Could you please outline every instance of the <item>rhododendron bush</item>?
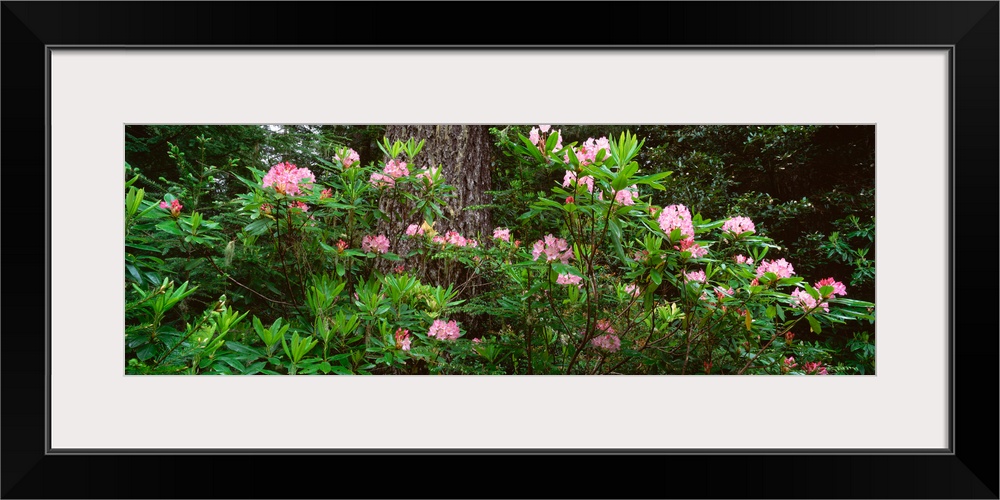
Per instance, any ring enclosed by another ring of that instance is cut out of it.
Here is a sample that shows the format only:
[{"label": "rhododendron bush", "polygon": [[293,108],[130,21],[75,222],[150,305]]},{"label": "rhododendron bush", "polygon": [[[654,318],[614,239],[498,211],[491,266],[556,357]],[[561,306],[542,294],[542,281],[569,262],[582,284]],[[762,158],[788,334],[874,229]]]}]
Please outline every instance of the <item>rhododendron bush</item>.
[{"label": "rhododendron bush", "polygon": [[[541,171],[553,181],[518,210],[517,225],[497,225],[480,234],[461,234],[446,203],[454,196],[449,164],[430,165],[423,156],[424,141],[379,141],[379,158],[365,158],[347,144],[304,165],[281,160],[264,169],[245,167],[220,177],[241,187],[238,196],[216,202],[211,217],[190,198],[195,177],[154,198],[135,185],[138,175],[126,183],[126,349],[128,373],[243,374],[729,374],[822,375],[839,373],[828,348],[811,339],[844,325],[874,322],[874,303],[851,298],[850,276],[802,276],[781,246],[761,232],[761,225],[745,213],[698,214],[681,200],[657,206],[654,194],[668,192],[669,169],[636,161],[645,142],[631,133],[572,142],[563,138],[561,128],[539,124],[503,151],[527,171]],[[213,178],[220,173],[209,166],[200,175]]]}]

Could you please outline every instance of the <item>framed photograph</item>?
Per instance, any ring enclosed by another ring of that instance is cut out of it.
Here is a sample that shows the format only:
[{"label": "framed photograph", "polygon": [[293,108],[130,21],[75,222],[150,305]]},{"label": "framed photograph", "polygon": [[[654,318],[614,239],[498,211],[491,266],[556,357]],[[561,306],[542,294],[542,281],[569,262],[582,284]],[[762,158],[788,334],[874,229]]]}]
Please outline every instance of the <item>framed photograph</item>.
[{"label": "framed photograph", "polygon": [[[559,19],[576,19],[581,4],[488,4],[494,22],[455,23],[446,4],[4,2],[4,158],[10,195],[34,194],[6,205],[9,261],[45,278],[10,273],[4,341],[3,497],[260,497],[333,496],[487,496],[888,497],[997,498],[997,427],[977,423],[995,413],[995,291],[984,289],[998,275],[988,227],[998,216],[998,2],[613,4],[598,9],[607,26],[568,35]],[[448,177],[448,127],[468,145],[471,132],[502,152],[490,167],[514,173],[544,165],[536,183],[494,175],[497,203],[462,188],[475,170]],[[666,171],[754,185],[764,198],[734,202],[707,188],[670,195],[686,183],[660,185]],[[486,282],[501,290],[532,272],[549,285],[489,296],[420,284]],[[806,226],[807,214],[824,225],[798,254],[760,222]],[[791,255],[842,259],[847,275],[827,278],[827,267],[798,265]],[[837,179],[819,210],[813,190],[792,201],[805,179]],[[501,207],[487,228],[455,215],[487,203]],[[438,487],[423,461],[438,462],[465,477]],[[823,326],[867,324],[834,344],[822,337]],[[552,460],[606,481],[555,478]],[[500,26],[537,27],[540,38],[522,44]],[[347,319],[335,313],[344,281],[355,287]],[[394,296],[391,286],[417,290],[412,303]],[[553,478],[540,490],[527,488],[540,473]],[[226,166],[226,151],[253,150]],[[767,215],[755,225],[739,209]],[[214,234],[221,221],[240,231]]]}]

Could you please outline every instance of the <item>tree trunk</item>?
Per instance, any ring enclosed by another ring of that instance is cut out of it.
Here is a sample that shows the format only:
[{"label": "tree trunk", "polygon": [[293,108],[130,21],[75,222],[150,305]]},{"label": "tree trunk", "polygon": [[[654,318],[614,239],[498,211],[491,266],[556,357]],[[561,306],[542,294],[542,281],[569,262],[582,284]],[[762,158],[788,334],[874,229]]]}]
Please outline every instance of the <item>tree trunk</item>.
[{"label": "tree trunk", "polygon": [[[487,191],[491,189],[490,169],[491,157],[491,140],[487,126],[467,125],[391,125],[386,128],[386,136],[392,141],[396,140],[405,141],[411,138],[418,141],[426,138],[426,144],[417,157],[416,164],[408,166],[411,172],[440,165],[444,181],[454,187],[453,196],[443,209],[446,219],[435,222],[434,229],[442,235],[451,229],[470,239],[477,239],[482,245],[492,234],[491,218],[488,208],[467,210],[467,208],[492,203]],[[387,234],[401,235],[409,224],[419,224],[423,221],[419,214],[410,218],[393,216],[390,221],[383,221]],[[444,281],[445,277],[440,268],[444,263],[440,260],[428,261],[421,278],[425,283],[447,285]],[[468,273],[457,273],[453,270],[450,277],[457,287],[470,278]],[[394,251],[404,255],[410,248],[410,241],[403,237]],[[388,206],[392,202],[384,198],[382,210],[389,214],[401,214],[397,207]]]}]

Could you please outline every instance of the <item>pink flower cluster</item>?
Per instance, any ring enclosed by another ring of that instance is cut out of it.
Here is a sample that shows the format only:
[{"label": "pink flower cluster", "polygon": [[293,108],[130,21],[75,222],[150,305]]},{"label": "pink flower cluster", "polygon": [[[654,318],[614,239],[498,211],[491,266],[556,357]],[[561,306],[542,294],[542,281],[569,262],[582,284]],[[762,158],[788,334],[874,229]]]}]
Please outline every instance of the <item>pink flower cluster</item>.
[{"label": "pink flower cluster", "polygon": [[570,187],[572,184],[575,188],[581,185],[586,185],[588,193],[592,193],[594,186],[594,178],[591,176],[584,176],[577,179],[577,175],[575,172],[567,170],[565,173],[562,185],[564,187]]},{"label": "pink flower cluster", "polygon": [[458,339],[460,335],[460,331],[456,321],[453,320],[446,322],[442,320],[435,320],[430,327],[428,331],[428,336],[437,338],[440,340],[453,340]]},{"label": "pink flower cluster", "polygon": [[315,176],[306,168],[298,168],[293,164],[284,162],[273,166],[263,178],[263,187],[273,187],[279,193],[290,195],[296,195],[301,193],[300,187],[307,189],[312,187],[312,182],[315,182]]},{"label": "pink flower cluster", "polygon": [[826,298],[838,295],[842,296],[846,296],[846,286],[841,282],[836,281],[831,277],[824,279],[817,282],[812,286],[818,290],[825,286],[833,286],[833,291],[831,294],[824,296]]},{"label": "pink flower cluster", "polygon": [[478,247],[478,241],[471,239],[467,239],[455,231],[449,231],[443,235],[439,235],[432,238],[432,242],[442,244],[448,244],[460,247],[469,247],[474,248]]},{"label": "pink flower cluster", "polygon": [[369,181],[372,185],[378,188],[389,187],[393,187],[395,183],[395,179],[387,175],[380,173],[376,172],[371,174]]},{"label": "pink flower cluster", "polygon": [[510,230],[507,228],[503,228],[499,227],[494,229],[493,238],[502,240],[508,243],[510,242]]},{"label": "pink flower cluster", "polygon": [[411,340],[408,330],[402,328],[398,328],[394,335],[395,340],[396,344],[396,348],[405,351],[409,351],[411,346]]},{"label": "pink flower cluster", "polygon": [[684,251],[690,252],[692,258],[701,258],[707,254],[708,250],[695,243],[694,238],[690,237],[681,241],[679,246],[675,247],[683,252]]},{"label": "pink flower cluster", "polygon": [[425,232],[424,228],[420,225],[416,224],[412,224],[407,227],[405,234],[408,236],[423,235]]},{"label": "pink flower cluster", "polygon": [[[589,138],[583,143],[579,149],[574,151],[576,156],[582,165],[590,164],[595,161],[598,153],[601,149],[605,151],[605,160],[610,154],[610,147],[608,137],[602,137],[599,139]],[[564,162],[569,162],[569,154],[564,155]]]},{"label": "pink flower cluster", "polygon": [[611,325],[610,321],[606,320],[598,320],[595,326],[596,330],[602,331],[606,333],[612,334],[616,333]]},{"label": "pink flower cluster", "polygon": [[[799,304],[804,311],[808,311],[817,307],[818,301],[810,294],[803,289],[797,289],[791,293],[791,296],[796,298]],[[823,308],[827,312],[829,312],[828,303],[823,303],[818,305]]]},{"label": "pink flower cluster", "polygon": [[542,254],[544,254],[547,262],[559,260],[564,264],[568,264],[569,260],[574,256],[565,239],[554,237],[551,233],[542,239],[535,242],[532,249],[533,260],[537,261]]},{"label": "pink flower cluster", "polygon": [[334,156],[334,160],[341,162],[344,168],[349,168],[354,165],[354,163],[358,162],[360,158],[358,153],[352,149],[348,148],[344,153],[343,159],[339,154],[339,153]]},{"label": "pink flower cluster", "polygon": [[618,191],[615,196],[615,201],[622,204],[624,206],[633,206],[635,203],[634,198],[638,196],[638,189],[636,185],[633,185],[628,188]]},{"label": "pink flower cluster", "polygon": [[[545,144],[542,139],[541,134],[547,133],[551,129],[551,125],[540,125],[536,128],[532,128],[529,133],[529,140],[538,147],[539,150],[544,152],[545,148]],[[555,130],[553,133],[557,134],[557,140],[554,149],[558,150],[562,148],[562,138],[559,130]]]},{"label": "pink flower cluster", "polygon": [[734,261],[739,264],[742,264],[753,265],[753,259],[745,256],[741,254],[739,254],[734,257]]},{"label": "pink flower cluster", "polygon": [[363,237],[361,247],[364,252],[385,253],[388,251],[390,243],[387,237],[381,234],[377,236],[372,236],[368,235]]},{"label": "pink flower cluster", "polygon": [[303,202],[298,200],[297,201],[290,203],[289,206],[290,209],[297,209],[303,212],[308,212],[309,208],[309,206]]},{"label": "pink flower cluster", "polygon": [[818,362],[806,362],[803,367],[808,374],[821,375],[828,375],[827,369],[822,363]]},{"label": "pink flower cluster", "polygon": [[668,235],[675,229],[680,229],[681,239],[694,238],[694,230],[690,211],[682,204],[666,206],[660,211],[657,219],[661,230]]},{"label": "pink flower cluster", "polygon": [[397,178],[409,176],[409,172],[406,163],[401,161],[397,163],[395,160],[390,160],[384,167],[382,173],[375,172],[371,174],[369,181],[373,186],[381,188],[386,187],[393,187]]},{"label": "pink flower cluster", "polygon": [[625,293],[632,295],[634,297],[638,297],[641,293],[640,287],[635,284],[626,285],[624,289]]},{"label": "pink flower cluster", "polygon": [[782,258],[777,260],[765,260],[757,267],[756,274],[758,278],[763,277],[764,273],[771,272],[776,274],[778,278],[787,278],[794,275],[794,270],[792,265]]},{"label": "pink flower cluster", "polygon": [[323,199],[331,198],[333,193],[331,188],[322,189],[320,198]]},{"label": "pink flower cluster", "polygon": [[383,172],[387,175],[395,179],[402,177],[409,176],[409,171],[405,162],[396,162],[395,160],[391,160],[383,167]]},{"label": "pink flower cluster", "polygon": [[597,348],[605,350],[611,353],[617,352],[620,348],[621,344],[620,338],[614,334],[606,334],[593,338],[590,344]]},{"label": "pink flower cluster", "polygon": [[178,199],[173,199],[169,204],[165,201],[161,201],[159,205],[161,208],[169,211],[172,217],[178,218],[183,207]]},{"label": "pink flower cluster", "polygon": [[722,231],[738,235],[748,232],[753,233],[755,232],[755,226],[751,219],[746,217],[735,217],[726,221],[722,227]]},{"label": "pink flower cluster", "polygon": [[559,274],[557,278],[557,284],[564,285],[576,285],[582,288],[582,277],[570,274]]},{"label": "pink flower cluster", "polygon": [[433,179],[439,170],[438,168],[430,167],[421,171],[416,175],[416,178],[424,180],[428,185],[433,183]]},{"label": "pink flower cluster", "polygon": [[706,276],[705,271],[701,270],[697,270],[691,272],[685,273],[685,281],[702,282],[703,284],[706,280]]}]

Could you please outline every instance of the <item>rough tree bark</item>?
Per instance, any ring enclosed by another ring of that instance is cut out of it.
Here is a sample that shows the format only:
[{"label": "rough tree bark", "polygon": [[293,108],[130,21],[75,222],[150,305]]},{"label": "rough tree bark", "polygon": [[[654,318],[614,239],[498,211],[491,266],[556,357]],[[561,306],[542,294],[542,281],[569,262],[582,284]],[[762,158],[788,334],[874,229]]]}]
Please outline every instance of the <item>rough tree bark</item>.
[{"label": "rough tree bark", "polygon": [[[448,219],[435,222],[434,229],[443,234],[450,229],[456,231],[465,237],[477,239],[482,243],[493,234],[489,209],[466,210],[470,207],[484,205],[492,202],[487,192],[491,187],[490,173],[491,151],[491,140],[487,126],[465,125],[389,125],[386,130],[386,136],[391,140],[426,139],[426,144],[417,158],[416,164],[408,166],[411,172],[428,167],[441,165],[441,172],[446,182],[456,188],[443,211]],[[382,210],[393,215],[391,220],[382,222],[387,234],[402,235],[408,225],[423,222],[419,215],[408,217],[384,199]],[[433,261],[421,276],[425,283],[446,285],[438,265],[441,261]],[[393,251],[404,254],[409,250],[409,242],[404,237]],[[467,273],[452,274],[452,281],[462,280],[456,286],[460,285],[470,277]]]}]

